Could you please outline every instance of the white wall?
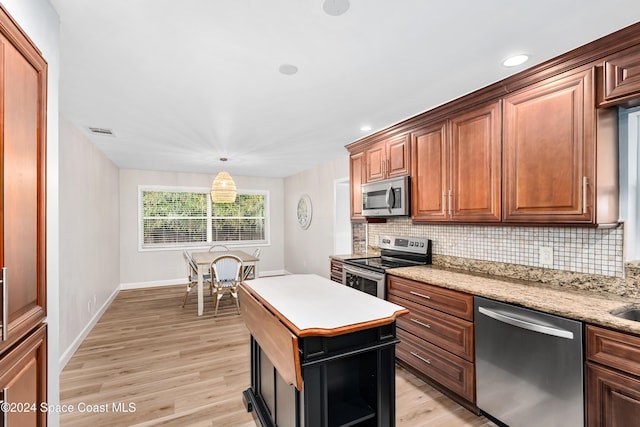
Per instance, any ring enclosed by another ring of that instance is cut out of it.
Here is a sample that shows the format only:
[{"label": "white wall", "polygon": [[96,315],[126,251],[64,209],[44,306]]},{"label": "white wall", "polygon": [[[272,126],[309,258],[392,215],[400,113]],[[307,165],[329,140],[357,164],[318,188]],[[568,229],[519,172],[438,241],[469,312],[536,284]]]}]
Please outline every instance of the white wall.
[{"label": "white wall", "polygon": [[[286,271],[293,273],[313,273],[329,278],[329,256],[334,254],[334,215],[336,211],[334,197],[334,190],[335,180],[344,178],[349,176],[349,158],[346,152],[344,157],[305,171],[285,179],[285,249]],[[298,226],[296,212],[298,200],[305,193],[309,195],[312,201],[313,211],[312,221],[308,229],[304,230]]]},{"label": "white wall", "polygon": [[[125,287],[139,287],[166,284],[186,283],[186,269],[181,250],[138,251],[138,185],[151,185],[197,187],[209,188],[216,174],[198,174],[122,169],[120,175],[120,283]],[[261,275],[282,273],[284,268],[283,195],[283,180],[279,178],[233,176],[237,188],[245,190],[269,190],[270,245],[261,246],[259,269]],[[238,246],[233,248],[253,252],[254,247]]]},{"label": "white wall", "polygon": [[60,334],[59,341],[63,366],[68,361],[101,314],[115,296],[119,288],[119,169],[79,130],[61,116],[60,121],[60,274]]},{"label": "white wall", "polygon": [[[59,17],[48,0],[2,0],[2,5],[28,35],[41,52],[48,64],[47,125],[47,312],[48,334],[48,401],[54,405],[59,403],[59,355],[58,336],[59,332],[58,309],[58,288],[59,284],[58,255],[59,234],[58,225],[58,102],[60,69],[59,52]],[[54,427],[58,426],[58,414],[48,413],[49,426]]]}]

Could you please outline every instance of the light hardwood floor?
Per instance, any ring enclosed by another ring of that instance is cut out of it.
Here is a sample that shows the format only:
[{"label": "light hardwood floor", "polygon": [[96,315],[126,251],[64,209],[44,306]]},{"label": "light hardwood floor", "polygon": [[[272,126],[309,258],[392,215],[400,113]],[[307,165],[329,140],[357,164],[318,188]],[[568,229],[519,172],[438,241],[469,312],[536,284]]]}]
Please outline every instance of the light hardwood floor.
[{"label": "light hardwood floor", "polygon": [[[210,296],[205,297],[205,315],[196,317],[196,295],[191,295],[185,308],[181,307],[184,286],[169,286],[149,289],[121,291],[66,366],[60,377],[61,403],[73,408],[74,412],[61,414],[61,426],[179,426],[252,427],[256,425],[251,414],[246,412],[242,399],[242,391],[249,387],[249,335],[229,296],[221,301],[218,317],[213,317],[213,304]],[[464,409],[401,367],[396,368],[396,409],[398,426],[495,426],[490,422]]]}]

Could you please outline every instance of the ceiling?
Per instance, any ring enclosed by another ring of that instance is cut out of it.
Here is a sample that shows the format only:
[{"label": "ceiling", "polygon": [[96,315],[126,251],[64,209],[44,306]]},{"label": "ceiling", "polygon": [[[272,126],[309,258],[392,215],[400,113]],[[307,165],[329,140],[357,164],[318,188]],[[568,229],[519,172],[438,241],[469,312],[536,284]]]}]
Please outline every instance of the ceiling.
[{"label": "ceiling", "polygon": [[[322,0],[51,0],[61,18],[61,57],[60,112],[75,125],[120,168],[213,173],[226,169],[233,175],[286,177],[348,154],[343,146],[374,132],[556,56],[640,20],[639,0],[482,0],[350,0],[350,10],[338,17],[324,13]],[[502,60],[515,53],[528,53],[531,61],[514,69],[501,66]],[[115,136],[102,136],[89,133],[88,127],[112,129]],[[282,64],[296,65],[298,74],[286,75],[278,72]],[[371,131],[360,131],[362,125],[371,125]],[[224,165],[218,158],[229,158]]]}]

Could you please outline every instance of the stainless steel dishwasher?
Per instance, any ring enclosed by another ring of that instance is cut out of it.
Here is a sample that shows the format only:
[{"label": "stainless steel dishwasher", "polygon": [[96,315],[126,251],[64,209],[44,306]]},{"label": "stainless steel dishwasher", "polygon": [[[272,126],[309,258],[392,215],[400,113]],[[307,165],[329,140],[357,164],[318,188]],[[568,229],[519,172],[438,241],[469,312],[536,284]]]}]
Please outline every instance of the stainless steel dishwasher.
[{"label": "stainless steel dishwasher", "polygon": [[488,415],[512,427],[536,427],[545,426],[584,427],[582,323],[552,315],[476,296],[474,302],[475,321],[476,379],[477,406]]}]

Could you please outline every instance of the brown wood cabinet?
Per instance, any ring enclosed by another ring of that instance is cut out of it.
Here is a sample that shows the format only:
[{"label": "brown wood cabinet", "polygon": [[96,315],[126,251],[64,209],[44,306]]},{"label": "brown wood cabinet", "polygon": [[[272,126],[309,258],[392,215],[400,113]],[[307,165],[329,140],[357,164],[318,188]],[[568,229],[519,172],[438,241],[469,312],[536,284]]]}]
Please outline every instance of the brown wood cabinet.
[{"label": "brown wood cabinet", "polygon": [[[2,304],[1,308],[2,332],[0,339],[0,376],[6,389],[4,399],[8,403],[31,403],[36,405],[46,399],[46,347],[43,342],[46,329],[42,323],[46,315],[45,179],[46,91],[47,65],[37,49],[4,9],[0,8],[0,49],[2,60],[0,64],[0,162],[2,169],[0,180],[1,197],[0,244],[0,261],[2,269]],[[46,416],[7,413],[14,426],[45,425]]]},{"label": "brown wood cabinet", "polygon": [[361,185],[366,182],[366,178],[365,173],[366,169],[364,152],[358,152],[350,155],[350,189],[351,193],[350,202],[351,220],[363,220],[362,211],[362,192]]},{"label": "brown wood cabinet", "polygon": [[475,409],[474,327],[473,322],[473,296],[471,295],[407,279],[389,275],[387,281],[388,300],[409,309],[409,314],[397,320],[397,335],[400,341],[396,349],[396,355],[398,360],[438,386],[446,392],[452,393],[466,406]]},{"label": "brown wood cabinet", "polygon": [[640,420],[640,337],[630,335],[593,326],[587,324],[586,331],[586,356],[587,360],[586,375],[586,387],[587,427],[606,427],[635,425],[631,423]]},{"label": "brown wood cabinet", "polygon": [[[615,105],[632,106],[640,105],[640,22],[437,107],[348,145],[350,153],[368,152],[372,167],[365,172],[365,179],[381,179],[385,176],[385,167],[394,172],[405,173],[401,163],[394,162],[390,167],[384,160],[390,135],[411,135],[411,146],[407,158],[411,162],[412,196],[412,215],[414,222],[452,221],[488,223],[574,225],[614,225],[618,220],[617,147],[617,111],[613,108],[596,108],[596,104],[607,107]],[[493,142],[497,141],[493,128],[496,122],[477,110],[502,102],[502,141],[502,163],[496,168]],[[485,152],[467,155],[475,147]],[[495,196],[496,185],[501,195]]]},{"label": "brown wood cabinet", "polygon": [[623,105],[629,107],[640,105],[640,45],[636,45],[609,57],[604,60],[602,70],[603,78],[599,106]]},{"label": "brown wood cabinet", "polygon": [[496,222],[501,220],[501,136],[500,102],[492,103],[457,114],[446,120],[412,132],[411,150],[412,154],[412,218],[414,222],[447,221],[474,222]]},{"label": "brown wood cabinet", "polygon": [[1,400],[15,406],[3,414],[5,418],[2,426],[46,426],[47,413],[46,409],[47,383],[46,379],[47,367],[46,324],[41,324],[38,328],[0,359],[0,388]]},{"label": "brown wood cabinet", "polygon": [[596,143],[596,118],[593,76],[595,71],[589,69],[546,80],[504,98],[503,127],[504,173],[504,218],[506,222],[581,223],[595,223]]},{"label": "brown wood cabinet", "polygon": [[343,262],[339,260],[331,258],[330,263],[330,278],[331,280],[336,282],[341,283],[343,282]]},{"label": "brown wood cabinet", "polygon": [[365,150],[366,176],[366,182],[375,181],[409,174],[410,163],[409,138],[408,134],[403,134],[374,144]]}]

